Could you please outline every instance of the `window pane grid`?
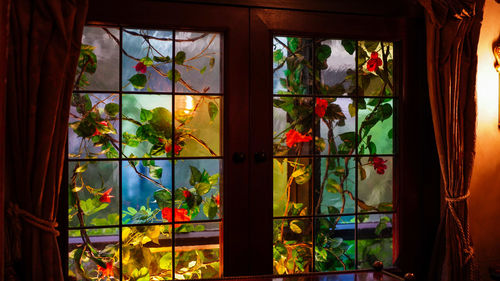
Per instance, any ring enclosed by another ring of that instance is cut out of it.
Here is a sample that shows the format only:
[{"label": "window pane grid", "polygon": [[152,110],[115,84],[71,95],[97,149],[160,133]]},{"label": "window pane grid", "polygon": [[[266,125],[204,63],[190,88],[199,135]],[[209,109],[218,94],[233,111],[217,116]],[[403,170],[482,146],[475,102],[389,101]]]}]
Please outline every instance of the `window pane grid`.
[{"label": "window pane grid", "polygon": [[[377,196],[384,195],[383,200],[392,193],[393,178],[392,173],[395,151],[393,136],[394,121],[393,116],[398,99],[393,89],[392,71],[393,43],[374,41],[364,41],[274,36],[273,58],[274,88],[273,92],[274,118],[274,216],[275,223],[274,254],[274,273],[279,275],[314,271],[325,272],[330,271],[364,269],[371,259],[379,258],[389,266],[393,264],[387,255],[387,247],[379,254],[373,252],[374,245],[386,239],[385,246],[389,245],[387,235],[392,232],[393,197],[388,202],[378,201]],[[303,247],[311,247],[312,254],[298,253],[294,247],[298,235],[313,237]],[[328,232],[321,230],[329,223],[338,226],[340,218],[351,218],[343,223],[344,227],[350,225],[349,235],[330,227]],[[323,213],[323,191],[330,199],[327,213]],[[334,194],[342,194],[342,203],[332,203]],[[297,197],[301,189],[308,189],[308,198]],[[328,163],[338,161],[334,171],[330,171]],[[375,215],[380,215],[377,225],[370,221]],[[323,123],[329,134],[321,135]],[[288,241],[282,237],[285,230],[289,237]],[[279,207],[283,199],[288,207]],[[311,223],[311,228],[306,227],[305,220]],[[380,129],[387,134],[373,133]],[[339,159],[346,159],[345,165],[340,163]],[[313,79],[308,78],[308,73],[312,73]],[[311,115],[315,121],[308,122]],[[350,127],[353,132],[342,128]],[[326,167],[326,174],[320,171]],[[361,183],[364,190],[358,190]],[[386,184],[379,178],[385,178]],[[376,193],[370,189],[376,187]],[[316,189],[320,186],[320,194]]]},{"label": "window pane grid", "polygon": [[[209,279],[221,276],[219,269],[219,232],[222,221],[220,194],[222,163],[222,150],[221,131],[222,105],[220,34],[206,32],[201,35],[211,40],[204,47],[192,40],[192,32],[167,31],[143,29],[132,32],[124,28],[102,28],[97,27],[86,27],[83,39],[93,40],[95,46],[83,44],[77,74],[78,85],[74,91],[72,105],[76,106],[74,117],[76,124],[70,125],[70,146],[81,138],[78,153],[70,153],[68,160],[74,169],[70,171],[70,200],[82,190],[95,197],[86,199],[83,212],[73,215],[70,202],[70,217],[92,218],[92,224],[83,223],[69,227],[70,239],[70,275],[90,274],[99,280],[112,279],[134,280],[150,274],[167,280],[178,279]],[[141,209],[131,209],[124,202],[143,200],[123,194],[136,188],[132,182],[134,173],[137,181],[143,181],[160,190],[142,203]],[[137,156],[132,154],[138,150],[132,149],[127,152],[124,148],[137,146],[137,133],[123,127],[126,121],[142,128],[147,124],[155,130],[160,130],[166,137],[156,137],[149,131],[142,132],[141,139],[154,143],[153,147],[142,147]],[[129,261],[139,244],[151,250],[151,258],[139,260],[150,260],[157,265],[139,264],[132,265]],[[127,117],[131,109],[137,108],[137,103],[129,101],[136,98],[154,108],[144,109],[134,118]],[[124,34],[138,36],[147,50],[134,47],[133,42],[126,47]],[[100,187],[84,185],[84,174],[91,170],[95,172],[86,178],[98,181],[95,171],[102,174]],[[99,167],[114,162],[113,185],[106,184],[105,179],[111,175]],[[171,36],[170,47],[155,43],[157,34]],[[176,33],[186,36],[180,41],[193,43],[185,45],[183,50],[176,52]],[[106,218],[101,218],[103,210],[109,209],[112,203],[116,203],[118,211]],[[92,240],[108,244],[106,249],[94,249],[91,245]],[[115,56],[113,71],[103,72],[101,68],[110,69],[107,56]],[[111,105],[99,96],[118,96],[118,101]],[[181,68],[195,70],[199,72],[183,77]],[[200,271],[198,255],[203,255],[207,262]],[[147,101],[156,97],[169,99],[170,103]],[[119,251],[112,256],[106,256],[111,246]],[[213,246],[200,244],[208,239],[217,243]],[[201,130],[190,125],[199,126],[206,120],[210,120],[210,126],[201,125]],[[170,251],[163,247],[155,247],[155,242],[164,245],[166,240]],[[177,254],[160,254],[166,251],[171,253],[184,252],[177,261]],[[159,107],[170,104],[172,113]],[[194,119],[200,110],[204,111],[205,116]],[[169,62],[172,68],[163,68],[160,64]],[[176,91],[176,84],[184,85],[184,90]],[[131,56],[132,52],[145,55],[143,58]],[[157,209],[149,207],[150,202],[163,208]],[[190,81],[203,89],[199,90],[189,85]],[[137,220],[139,215],[148,217],[147,221]],[[205,60],[205,68],[199,68],[200,60]],[[212,78],[204,82],[203,73]],[[143,241],[138,244],[129,244],[131,241]],[[99,81],[96,86],[87,82]],[[96,68],[97,62],[105,65]],[[125,184],[133,189],[124,189]],[[83,123],[87,117],[91,122]],[[89,261],[83,262],[82,255]],[[94,78],[94,72],[101,77]],[[176,98],[179,102],[176,112]],[[171,207],[164,207],[168,201]],[[80,178],[81,185],[75,183]],[[163,197],[170,193],[171,198]],[[149,157],[140,157],[143,153]],[[203,148],[196,150],[196,145]]]}]

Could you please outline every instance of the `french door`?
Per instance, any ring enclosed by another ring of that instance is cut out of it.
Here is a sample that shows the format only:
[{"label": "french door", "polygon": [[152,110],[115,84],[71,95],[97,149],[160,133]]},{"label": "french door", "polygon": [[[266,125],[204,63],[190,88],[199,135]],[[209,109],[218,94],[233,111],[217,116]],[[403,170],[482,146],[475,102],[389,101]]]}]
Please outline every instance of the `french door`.
[{"label": "french door", "polygon": [[[200,250],[218,248],[217,274],[208,277],[338,271],[364,269],[373,258],[382,259],[391,265],[399,256],[400,243],[401,228],[407,213],[400,206],[410,201],[413,192],[401,184],[399,171],[408,163],[400,161],[398,144],[410,136],[401,125],[412,123],[396,114],[406,95],[404,75],[408,71],[404,58],[408,57],[407,30],[404,20],[333,14],[192,4],[147,2],[125,4],[114,1],[99,3],[92,1],[87,21],[116,46],[118,71],[115,90],[76,89],[74,94],[82,104],[87,101],[82,96],[91,94],[90,100],[115,95],[121,119],[111,122],[119,143],[111,164],[116,166],[116,188],[98,190],[92,195],[101,201],[116,200],[117,223],[87,227],[77,220],[68,222],[70,231],[116,228],[119,235],[119,274],[128,281],[136,268],[138,278],[143,267],[163,278],[204,278]],[[153,225],[162,229],[157,240],[141,240],[157,260],[144,265],[130,265],[125,254],[123,238],[139,228]],[[131,177],[149,174],[150,183],[168,174],[167,198],[161,196],[161,190],[152,191],[151,196],[125,192],[139,188]],[[350,82],[332,82],[325,69],[328,58],[343,59],[350,64],[350,73],[341,78]],[[76,151],[70,151],[68,163],[69,195],[77,189],[71,182],[73,172],[86,162],[106,163],[104,153],[91,161],[80,157]],[[155,116],[162,114],[157,107],[166,107],[171,132],[163,137],[145,132],[148,123],[155,128]],[[99,117],[88,137],[90,142],[110,133],[110,123]],[[361,254],[369,239],[384,242],[383,255],[367,257]],[[308,126],[297,127],[292,112],[294,106],[303,107],[310,122]],[[370,190],[373,185],[361,183],[371,175],[386,181],[375,200]],[[369,114],[380,116],[371,127],[379,126],[384,136],[363,134]],[[338,255],[330,256],[325,250],[334,250],[318,243],[322,231],[324,239],[334,241],[344,249]],[[132,221],[140,206],[156,211],[153,221]],[[75,245],[83,245],[85,238],[61,237],[67,241],[73,240],[73,253],[69,259],[75,259]],[[335,131],[323,125],[338,126],[341,118],[351,130]],[[195,253],[185,266],[177,266],[184,253],[191,251]],[[108,274],[106,264],[99,263],[97,269],[98,278]],[[191,113],[199,114],[201,123],[191,129],[184,125],[198,118]],[[203,134],[216,123],[217,127],[208,142]],[[74,122],[81,121],[83,112],[74,107]],[[297,86],[287,77],[293,71],[297,72]],[[293,61],[299,57],[302,70],[293,69]],[[103,102],[102,116],[114,110]],[[362,75],[373,77],[373,82],[359,82]],[[131,50],[124,42],[128,39],[137,41]],[[325,196],[334,201],[337,195],[337,203],[323,203]],[[329,232],[319,227],[333,222]],[[340,143],[328,138],[335,134]],[[136,142],[149,141],[148,147]],[[278,164],[283,174],[276,175]],[[210,48],[218,41],[216,51]],[[190,44],[200,38],[199,45]],[[286,182],[281,188],[277,181]],[[335,227],[344,223],[343,229]]]}]

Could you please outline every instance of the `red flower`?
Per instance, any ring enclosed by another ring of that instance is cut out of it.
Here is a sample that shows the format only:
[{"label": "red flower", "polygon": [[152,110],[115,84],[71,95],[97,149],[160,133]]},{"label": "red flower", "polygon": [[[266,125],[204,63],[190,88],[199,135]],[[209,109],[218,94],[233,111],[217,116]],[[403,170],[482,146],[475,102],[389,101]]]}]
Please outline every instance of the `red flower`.
[{"label": "red flower", "polygon": [[215,201],[218,207],[220,206],[220,196],[218,193],[214,198]]},{"label": "red flower", "polygon": [[103,193],[99,199],[100,202],[106,203],[110,203],[111,198],[115,196],[111,196],[110,194],[112,190],[112,188],[109,189]]},{"label": "red flower", "polygon": [[386,169],[387,169],[387,165],[385,163],[388,161],[378,157],[373,157],[373,160],[370,162],[372,163],[374,168],[378,174],[384,174]]},{"label": "red flower", "polygon": [[301,142],[308,142],[312,140],[312,137],[310,136],[300,134],[300,133],[293,129],[291,129],[287,132],[286,137],[286,143],[289,148],[290,148],[295,144]]},{"label": "red flower", "polygon": [[192,193],[191,192],[187,190],[184,190],[182,191],[184,196],[186,199],[191,197],[192,195]]},{"label": "red flower", "polygon": [[328,101],[325,100],[320,98],[316,98],[316,102],[315,113],[321,118],[325,115],[326,109],[328,105]]},{"label": "red flower", "polygon": [[110,262],[106,263],[106,268],[100,267],[102,266],[97,265],[98,270],[102,275],[102,277],[114,277],[113,268],[113,262]]},{"label": "red flower", "polygon": [[[191,217],[187,215],[188,210],[184,209],[179,209],[175,208],[174,211],[174,215],[175,221],[190,221]],[[170,222],[172,221],[172,208],[170,208],[166,207],[162,209],[162,218]],[[175,224],[174,227],[178,227],[182,225],[179,224]]]},{"label": "red flower", "polygon": [[[176,144],[174,146],[174,152],[177,156],[183,148],[180,146]],[[166,153],[167,153],[171,152],[172,148],[173,147],[169,144],[168,143],[165,147],[165,149]]]},{"label": "red flower", "polygon": [[137,72],[146,73],[147,69],[147,67],[143,62],[139,62],[135,65],[135,69]]},{"label": "red flower", "polygon": [[[109,126],[107,122],[105,121],[101,121],[96,123],[99,125],[99,124],[106,127],[108,127]],[[101,134],[101,133],[98,129],[98,127],[96,127],[96,129],[93,135],[92,136],[102,135]]]},{"label": "red flower", "polygon": [[382,66],[382,60],[378,57],[378,53],[377,52],[373,52],[371,53],[371,57],[367,62],[367,70],[373,72],[377,70],[379,66]]}]

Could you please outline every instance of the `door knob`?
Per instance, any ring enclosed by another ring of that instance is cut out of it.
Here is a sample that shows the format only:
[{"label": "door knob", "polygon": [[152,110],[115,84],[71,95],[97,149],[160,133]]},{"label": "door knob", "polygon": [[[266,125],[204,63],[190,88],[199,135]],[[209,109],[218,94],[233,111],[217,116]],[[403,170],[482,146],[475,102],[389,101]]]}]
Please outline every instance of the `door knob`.
[{"label": "door knob", "polygon": [[256,152],[254,155],[255,161],[261,163],[259,162],[263,162],[266,161],[267,157],[266,158],[266,153],[262,151],[263,152]]},{"label": "door knob", "polygon": [[245,161],[246,155],[245,157],[245,153],[241,152],[235,152],[233,155],[232,160],[233,158],[233,162],[237,163],[241,163]]}]

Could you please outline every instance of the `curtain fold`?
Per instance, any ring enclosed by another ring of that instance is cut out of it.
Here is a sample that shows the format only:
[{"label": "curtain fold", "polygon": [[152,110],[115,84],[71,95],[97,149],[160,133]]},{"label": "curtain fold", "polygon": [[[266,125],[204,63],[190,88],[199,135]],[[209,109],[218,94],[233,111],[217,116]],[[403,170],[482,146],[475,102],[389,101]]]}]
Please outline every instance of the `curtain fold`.
[{"label": "curtain fold", "polygon": [[427,47],[427,68],[430,99],[434,129],[441,170],[441,215],[428,280],[456,281],[469,280],[479,280],[475,266],[473,246],[468,223],[468,202],[470,183],[474,154],[476,119],[476,110],[475,87],[477,64],[477,47],[483,12],[484,0],[418,0],[425,9],[426,19]]},{"label": "curtain fold", "polygon": [[87,0],[16,0],[11,2],[7,71],[6,119],[6,179],[7,185],[5,206],[7,215],[6,236],[6,280],[63,280],[63,276],[60,254],[57,243],[56,216],[64,164],[69,106],[87,8]]}]

